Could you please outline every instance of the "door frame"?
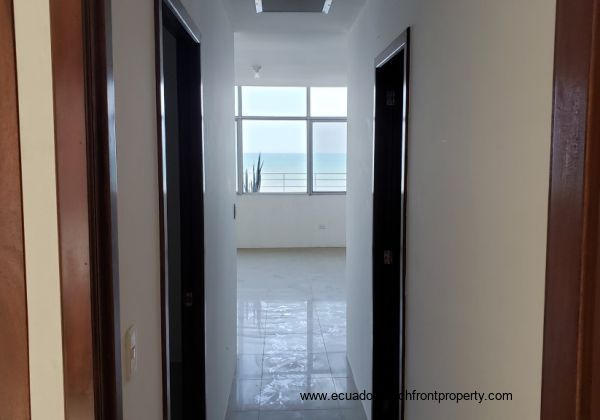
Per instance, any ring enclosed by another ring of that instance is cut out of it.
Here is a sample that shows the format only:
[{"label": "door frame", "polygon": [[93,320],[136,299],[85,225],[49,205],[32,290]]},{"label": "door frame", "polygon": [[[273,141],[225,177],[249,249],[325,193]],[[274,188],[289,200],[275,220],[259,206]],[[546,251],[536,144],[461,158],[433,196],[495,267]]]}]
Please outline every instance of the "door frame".
[{"label": "door frame", "polygon": [[117,144],[115,120],[115,101],[113,67],[111,0],[85,1],[81,2],[84,10],[83,18],[86,77],[86,109],[88,145],[88,190],[90,229],[92,316],[95,403],[96,419],[123,419],[120,308],[119,261],[118,234]]},{"label": "door frame", "polygon": [[[168,194],[167,187],[166,130],[165,119],[164,70],[164,58],[162,41],[163,37],[163,4],[171,11],[178,22],[195,43],[201,45],[201,32],[183,4],[178,0],[155,0],[155,45],[156,67],[156,92],[158,137],[158,179],[160,230],[161,296],[161,335],[162,357],[163,409],[163,419],[169,420],[171,408],[170,370],[169,347],[169,317],[168,247],[167,198]],[[204,409],[199,419],[206,418],[206,405],[204,387],[201,391],[200,403]],[[205,384],[205,354],[200,357],[202,375],[201,382]],[[197,334],[201,334],[203,343],[205,335],[205,326],[203,321]],[[204,299],[202,295],[202,308],[204,308]],[[204,140],[202,135],[202,149]]]},{"label": "door frame", "polygon": [[541,413],[541,420],[590,420],[600,417],[600,202],[600,0],[558,0],[556,14],[552,132],[548,221]]},{"label": "door frame", "polygon": [[[377,70],[386,64],[400,53],[404,51],[403,94],[403,125],[402,130],[403,170],[403,180],[401,186],[404,192],[401,198],[402,219],[400,224],[401,228],[400,247],[400,294],[399,298],[400,306],[399,310],[401,319],[399,325],[400,330],[398,340],[400,342],[398,355],[400,372],[398,372],[400,392],[403,392],[405,384],[405,325],[406,321],[405,312],[406,254],[406,239],[408,188],[408,162],[409,138],[408,134],[410,55],[410,27],[408,27],[381,52],[374,60],[374,96],[377,90],[376,81]],[[400,419],[404,418],[405,404],[403,398],[399,402]],[[375,157],[373,163],[373,192],[375,184]],[[378,367],[378,362],[373,356],[373,373]],[[373,151],[375,153],[375,139],[376,131],[374,128]],[[378,122],[375,112],[374,125]],[[373,287],[376,280],[373,272]],[[373,266],[375,266],[375,255],[373,255]],[[375,420],[376,414],[373,410],[372,415]],[[374,293],[373,305],[376,305]],[[377,105],[374,101],[374,110]],[[375,354],[375,345],[372,352]],[[384,369],[385,365],[379,368]]]},{"label": "door frame", "polygon": [[23,201],[21,183],[21,163],[17,84],[16,54],[13,12],[13,0],[2,0],[0,7],[0,169],[0,200],[2,207],[0,214],[0,287],[0,342],[2,342],[2,357],[0,357],[0,418],[25,419],[30,418],[30,398],[27,301],[23,220]]},{"label": "door frame", "polygon": [[114,83],[112,65],[111,0],[50,0],[50,20],[52,55],[52,77],[54,96],[55,144],[57,183],[57,202],[59,233],[59,244],[65,414],[68,418],[89,419],[122,419],[121,353],[120,331],[117,227],[117,197]]}]

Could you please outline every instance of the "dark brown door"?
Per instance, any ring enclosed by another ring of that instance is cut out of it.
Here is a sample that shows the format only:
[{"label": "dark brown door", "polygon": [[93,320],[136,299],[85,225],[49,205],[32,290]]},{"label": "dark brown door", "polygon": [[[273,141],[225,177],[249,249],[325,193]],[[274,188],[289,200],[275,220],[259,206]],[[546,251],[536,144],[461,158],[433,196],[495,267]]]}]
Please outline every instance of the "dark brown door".
[{"label": "dark brown door", "polygon": [[0,419],[30,419],[28,353],[27,314],[23,229],[20,154],[17,97],[13,10],[12,0],[0,0],[0,7],[0,242]]},{"label": "dark brown door", "polygon": [[201,97],[201,60],[199,39],[179,16],[185,16],[184,9],[175,14],[172,8],[179,5],[164,2],[162,6],[162,28],[161,32],[162,60],[161,67],[164,90],[164,138],[162,142],[163,184],[167,186],[163,193],[163,292],[165,339],[166,387],[169,391],[166,402],[167,416],[172,420],[205,419],[204,346],[204,275],[203,159]]},{"label": "dark brown door", "polygon": [[404,308],[405,241],[406,213],[406,176],[407,172],[406,143],[408,31],[390,46],[376,61],[375,126],[373,204],[373,392],[372,419],[377,420],[400,419],[403,406],[399,396],[403,388]]}]

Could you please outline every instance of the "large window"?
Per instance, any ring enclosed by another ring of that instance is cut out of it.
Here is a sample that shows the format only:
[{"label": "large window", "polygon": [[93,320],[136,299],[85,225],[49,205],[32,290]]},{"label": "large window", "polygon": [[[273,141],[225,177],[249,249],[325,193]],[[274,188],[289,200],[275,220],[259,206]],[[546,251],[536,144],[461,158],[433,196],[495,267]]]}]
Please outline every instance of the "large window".
[{"label": "large window", "polygon": [[235,87],[236,142],[238,185],[238,193],[344,193],[346,189],[346,121],[347,111],[346,88],[338,87]]}]

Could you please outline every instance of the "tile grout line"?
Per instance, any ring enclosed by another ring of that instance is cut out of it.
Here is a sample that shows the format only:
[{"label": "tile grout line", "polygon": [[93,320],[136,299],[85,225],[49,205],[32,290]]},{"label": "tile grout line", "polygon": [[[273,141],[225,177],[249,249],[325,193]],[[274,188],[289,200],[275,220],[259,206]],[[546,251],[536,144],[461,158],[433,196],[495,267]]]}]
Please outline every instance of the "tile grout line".
[{"label": "tile grout line", "polygon": [[[260,370],[261,368],[260,377],[261,377],[260,382],[258,400],[258,420],[260,420],[262,408],[262,401],[263,381],[264,373],[265,355],[265,351],[267,331],[269,324],[268,320],[269,318],[269,313],[267,305],[265,301],[265,324],[263,338],[263,347],[261,359]],[[261,307],[263,302],[261,299]]]},{"label": "tile grout line", "polygon": [[[329,352],[327,348],[323,334],[323,329],[321,323],[319,314],[318,310],[315,310],[316,315],[319,323],[319,327],[321,332],[321,337],[323,341],[326,356],[331,376],[331,380],[333,385],[334,392],[338,392],[336,384],[334,378],[333,369],[332,369],[330,357]],[[343,409],[342,408],[341,404],[338,401],[336,405],[338,409],[339,410]]]}]

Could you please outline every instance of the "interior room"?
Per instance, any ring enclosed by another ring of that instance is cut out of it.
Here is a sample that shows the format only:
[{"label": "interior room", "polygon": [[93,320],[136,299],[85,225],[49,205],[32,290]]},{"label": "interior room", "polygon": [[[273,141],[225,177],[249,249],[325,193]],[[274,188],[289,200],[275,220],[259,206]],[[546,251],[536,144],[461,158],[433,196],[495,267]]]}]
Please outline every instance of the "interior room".
[{"label": "interior room", "polygon": [[584,420],[600,418],[598,262],[600,160],[598,151],[600,7],[597,0],[127,0],[3,0],[0,9],[0,344],[0,418],[43,420],[441,420]]}]

